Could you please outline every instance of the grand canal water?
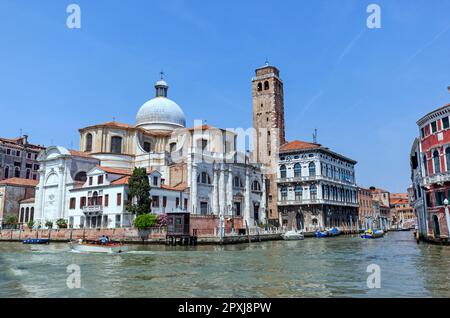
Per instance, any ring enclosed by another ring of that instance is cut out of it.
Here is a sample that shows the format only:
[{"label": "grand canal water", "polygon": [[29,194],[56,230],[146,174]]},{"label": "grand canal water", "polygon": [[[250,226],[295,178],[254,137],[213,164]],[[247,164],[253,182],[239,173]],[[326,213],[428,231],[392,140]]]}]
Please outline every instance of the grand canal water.
[{"label": "grand canal water", "polygon": [[[325,239],[306,239],[302,241],[280,241],[228,246],[200,246],[192,248],[157,246],[132,246],[128,253],[117,255],[83,254],[71,252],[67,245],[57,243],[46,246],[29,246],[16,243],[0,243],[0,297],[450,297],[450,247],[421,244],[417,246],[411,232],[390,232],[385,238],[376,240],[364,240],[357,237],[341,237]],[[365,271],[370,264],[378,264],[381,270],[381,289],[369,289],[366,282],[369,274]],[[68,289],[66,282],[68,277],[67,266],[72,264],[78,265],[81,271],[81,289]]]}]

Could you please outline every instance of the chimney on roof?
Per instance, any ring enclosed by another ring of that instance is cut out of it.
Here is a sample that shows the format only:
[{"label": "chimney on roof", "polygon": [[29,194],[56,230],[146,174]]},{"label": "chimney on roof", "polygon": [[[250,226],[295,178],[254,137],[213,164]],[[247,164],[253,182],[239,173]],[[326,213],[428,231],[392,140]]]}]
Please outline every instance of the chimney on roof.
[{"label": "chimney on roof", "polygon": [[22,140],[23,140],[23,144],[26,145],[28,144],[28,135],[23,135]]}]

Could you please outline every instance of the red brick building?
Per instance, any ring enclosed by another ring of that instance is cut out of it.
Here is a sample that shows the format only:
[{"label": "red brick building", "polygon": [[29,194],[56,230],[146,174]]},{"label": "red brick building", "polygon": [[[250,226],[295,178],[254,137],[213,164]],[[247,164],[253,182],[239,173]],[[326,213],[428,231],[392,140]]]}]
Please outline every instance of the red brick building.
[{"label": "red brick building", "polygon": [[450,199],[450,105],[449,104],[430,112],[417,121],[420,136],[415,141],[411,153],[411,167],[412,171],[411,176],[413,184],[413,195],[411,199],[412,206],[414,207],[419,218],[420,234],[428,238],[441,239],[449,237],[448,221],[445,214],[445,208],[444,199]]}]

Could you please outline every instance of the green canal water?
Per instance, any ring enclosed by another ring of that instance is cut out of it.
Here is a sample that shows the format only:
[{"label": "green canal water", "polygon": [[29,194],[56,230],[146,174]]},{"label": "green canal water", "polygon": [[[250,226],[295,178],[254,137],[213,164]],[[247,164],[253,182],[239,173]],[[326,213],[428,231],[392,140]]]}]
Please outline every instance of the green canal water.
[{"label": "green canal water", "polygon": [[[423,244],[417,245],[411,232],[393,232],[378,240],[364,240],[356,236],[321,239],[312,238],[301,241],[280,241],[224,246],[171,247],[161,246],[131,246],[130,251],[120,255],[84,254],[71,252],[67,244],[56,243],[45,246],[33,246],[16,243],[0,243],[0,297],[450,297],[450,247]],[[367,267],[370,263],[380,266],[381,288],[367,288]],[[66,281],[70,274],[66,268],[73,263],[80,267],[81,288],[68,289]]]}]

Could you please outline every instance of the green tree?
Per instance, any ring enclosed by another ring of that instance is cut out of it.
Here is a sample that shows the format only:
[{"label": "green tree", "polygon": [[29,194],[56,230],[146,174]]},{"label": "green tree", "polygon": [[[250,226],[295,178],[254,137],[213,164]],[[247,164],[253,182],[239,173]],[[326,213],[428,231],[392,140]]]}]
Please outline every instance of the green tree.
[{"label": "green tree", "polygon": [[134,221],[134,225],[137,229],[142,230],[148,229],[156,225],[157,223],[157,215],[153,214],[144,214],[136,217],[136,218]]},{"label": "green tree", "polygon": [[129,180],[128,185],[129,190],[128,197],[129,198],[126,202],[126,209],[130,212],[135,214],[138,216],[150,213],[151,211],[150,186],[147,174],[145,168],[135,168]]},{"label": "green tree", "polygon": [[45,224],[46,227],[50,229],[54,228],[53,227],[53,222],[51,221],[46,221]]},{"label": "green tree", "polygon": [[10,227],[13,228],[15,228],[18,222],[18,218],[17,216],[13,214],[10,214],[6,216],[5,217],[4,223]]}]

